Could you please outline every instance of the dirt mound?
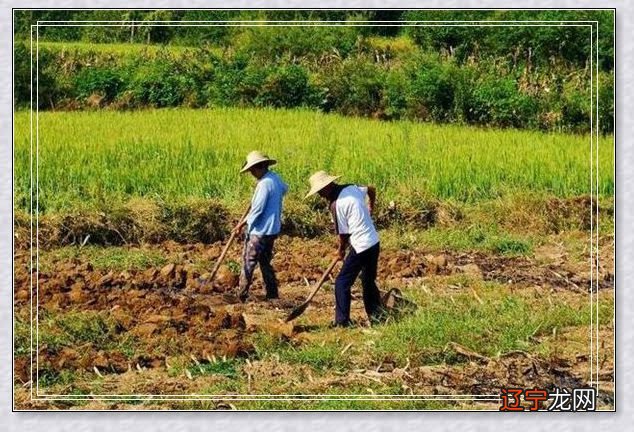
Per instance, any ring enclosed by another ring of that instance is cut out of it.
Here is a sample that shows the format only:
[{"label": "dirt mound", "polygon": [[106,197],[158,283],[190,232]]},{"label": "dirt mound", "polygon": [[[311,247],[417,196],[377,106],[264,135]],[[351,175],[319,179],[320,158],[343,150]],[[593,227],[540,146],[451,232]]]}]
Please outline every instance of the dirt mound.
[{"label": "dirt mound", "polygon": [[[49,214],[41,214],[39,218],[39,243],[41,248],[49,248],[72,244],[116,245],[149,243],[156,244],[169,240],[184,243],[202,242],[209,243],[226,239],[231,228],[239,216],[219,202],[206,199],[192,199],[177,201],[165,201],[158,199],[134,198],[124,202],[95,204],[91,207],[76,207]],[[496,208],[496,222],[503,226],[516,226],[517,213],[513,209],[524,209],[521,225],[536,222],[540,232],[555,233],[575,229],[587,231],[598,222],[595,217],[597,210],[602,217],[612,217],[614,208],[611,200],[602,200],[600,204],[586,195],[572,198],[561,198],[535,199],[530,201],[528,210],[519,202],[512,202]],[[423,196],[410,196],[398,201],[390,201],[385,204],[380,203],[373,217],[379,230],[392,227],[407,227],[415,229],[425,229],[435,226],[461,226],[472,217],[478,218],[478,210],[470,210],[467,205]],[[334,232],[324,201],[319,200],[304,202],[291,200],[286,202],[282,230],[285,236],[311,238]],[[14,231],[17,248],[26,250],[30,245],[30,215],[24,210],[16,209]]]},{"label": "dirt mound", "polygon": [[[74,208],[59,214],[44,214],[39,217],[39,246],[43,249],[73,244],[118,245],[149,243],[158,243],[169,240],[185,243],[203,242],[209,243],[225,239],[232,223],[228,210],[220,203],[205,199],[192,199],[176,202],[155,201],[147,199],[136,198],[127,202],[115,204],[109,203],[97,208]],[[17,247],[23,249],[30,247],[30,215],[17,210],[14,229]]]},{"label": "dirt mound", "polygon": [[558,233],[570,229],[590,230],[591,227],[596,229],[598,221],[596,216],[598,211],[600,215],[611,215],[614,210],[613,205],[602,206],[596,199],[593,199],[589,196],[581,196],[573,198],[553,198],[546,201],[542,207],[548,226],[550,232]]},{"label": "dirt mound", "polygon": [[415,394],[447,394],[498,395],[501,388],[538,388],[550,391],[556,387],[569,389],[585,387],[585,383],[582,378],[573,373],[569,365],[564,361],[547,361],[534,357],[522,352],[512,352],[499,357],[490,359],[485,358],[462,365],[448,366],[423,366],[414,368],[405,375],[408,384],[413,390]]},{"label": "dirt mound", "polygon": [[[162,268],[143,271],[105,272],[95,271],[90,264],[72,260],[65,263],[60,263],[56,272],[39,274],[39,303],[41,311],[95,311],[101,313],[114,322],[117,334],[126,334],[140,341],[146,346],[169,346],[176,350],[185,350],[189,354],[204,360],[211,355],[235,357],[247,355],[253,348],[241,337],[245,331],[244,320],[239,312],[227,311],[224,299],[216,291],[224,291],[226,287],[215,285],[209,295],[193,295],[184,293],[184,289],[198,283],[196,272],[181,265],[170,264]],[[77,350],[66,347],[51,347],[45,344],[40,345],[40,373],[58,372],[65,369],[92,371],[96,368],[102,373],[122,373],[131,368],[149,368],[164,367],[165,358],[161,356],[145,355],[126,355],[118,350],[105,351],[96,349],[91,342]],[[26,305],[30,300],[28,289],[30,279],[26,266],[16,267],[16,306]],[[17,376],[24,381],[28,378],[30,363],[18,362],[16,366]]]},{"label": "dirt mound", "polygon": [[444,226],[454,225],[464,219],[464,215],[459,206],[451,202],[444,202],[436,199],[414,196],[406,199],[401,202],[391,201],[385,206],[381,206],[375,215],[375,223],[379,229],[388,228],[392,226],[406,226],[417,229],[426,229],[437,225]]},{"label": "dirt mound", "polygon": [[[539,285],[546,285],[578,291],[589,291],[591,284],[590,275],[577,273],[562,266],[549,265],[543,266],[538,266],[533,259],[525,257],[510,257],[489,255],[482,253],[461,253],[453,255],[452,259],[454,264],[459,267],[470,266],[477,266],[485,280],[491,280],[503,283],[510,283],[528,286]],[[606,273],[597,281],[593,281],[593,286],[602,289],[608,289],[613,287],[613,281],[610,273]]]}]

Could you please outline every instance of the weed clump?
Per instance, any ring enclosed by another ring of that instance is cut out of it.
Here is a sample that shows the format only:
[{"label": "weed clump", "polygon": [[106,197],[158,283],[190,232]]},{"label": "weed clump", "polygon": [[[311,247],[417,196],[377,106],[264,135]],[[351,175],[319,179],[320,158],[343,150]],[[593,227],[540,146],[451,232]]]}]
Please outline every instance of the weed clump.
[{"label": "weed clump", "polygon": [[[175,202],[167,202],[138,198],[134,198],[127,202],[116,204],[102,204],[96,207],[79,206],[60,214],[42,215],[39,220],[40,247],[46,248],[70,245],[93,245],[114,246],[149,243],[158,243],[169,240],[181,243],[211,243],[223,239],[229,231],[229,214],[224,206],[214,201],[199,199],[192,199]],[[23,212],[16,212],[15,224],[18,247],[28,248],[31,240],[29,216]]]}]

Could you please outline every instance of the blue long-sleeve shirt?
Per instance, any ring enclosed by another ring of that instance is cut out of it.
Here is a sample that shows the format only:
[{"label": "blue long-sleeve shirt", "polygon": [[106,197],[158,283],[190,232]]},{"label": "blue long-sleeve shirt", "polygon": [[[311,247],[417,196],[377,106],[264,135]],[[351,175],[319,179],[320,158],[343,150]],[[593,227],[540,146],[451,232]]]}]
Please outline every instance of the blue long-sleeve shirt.
[{"label": "blue long-sleeve shirt", "polygon": [[247,216],[248,234],[259,235],[277,235],[281,229],[281,218],[283,197],[288,192],[288,187],[276,173],[269,171],[258,180],[251,203],[251,208]]}]

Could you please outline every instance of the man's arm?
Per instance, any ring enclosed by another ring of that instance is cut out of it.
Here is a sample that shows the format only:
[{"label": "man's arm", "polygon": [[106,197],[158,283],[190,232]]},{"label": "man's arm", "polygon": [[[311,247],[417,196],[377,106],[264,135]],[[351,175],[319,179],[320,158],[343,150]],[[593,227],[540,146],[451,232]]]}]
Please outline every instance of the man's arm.
[{"label": "man's arm", "polygon": [[233,231],[239,234],[245,225],[252,226],[257,219],[264,211],[268,197],[269,192],[267,187],[263,184],[258,184],[256,190],[252,199],[250,210],[245,219],[241,221],[236,226]]},{"label": "man's arm", "polygon": [[338,237],[338,244],[337,255],[340,260],[342,260],[345,258],[346,250],[347,247],[349,242],[350,235],[348,234],[340,234]]},{"label": "man's arm", "polygon": [[247,222],[247,216],[251,209],[251,205],[249,205],[249,207],[246,211],[241,217],[241,218],[236,226],[232,229],[232,233],[234,233],[237,235],[240,233]]},{"label": "man's arm", "polygon": [[338,236],[338,240],[337,257],[342,261],[345,257],[346,249],[348,245],[350,236],[349,231],[348,223],[346,215],[345,208],[338,207],[336,201],[331,203],[330,207],[334,221],[335,227],[335,232]]},{"label": "man's arm", "polygon": [[367,188],[367,192],[369,200],[369,203],[368,208],[371,215],[374,211],[375,206],[376,202],[376,189],[373,185],[368,185]]}]

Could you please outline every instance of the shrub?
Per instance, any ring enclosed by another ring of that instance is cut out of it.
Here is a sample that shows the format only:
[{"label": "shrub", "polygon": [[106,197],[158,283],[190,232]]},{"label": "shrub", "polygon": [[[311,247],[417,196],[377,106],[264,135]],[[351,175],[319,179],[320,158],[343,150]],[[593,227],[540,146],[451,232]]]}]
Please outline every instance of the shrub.
[{"label": "shrub", "polygon": [[17,42],[14,47],[14,106],[28,105],[31,96],[30,91],[31,87],[30,50],[25,43]]},{"label": "shrub", "polygon": [[57,103],[69,98],[74,93],[72,89],[73,85],[69,75],[64,72],[63,66],[59,60],[56,53],[47,49],[40,49],[38,59],[39,73],[36,75],[35,71],[36,63],[34,58],[34,76],[33,78],[34,86],[37,81],[37,88],[39,96],[36,102],[35,88],[33,97],[34,106],[38,101],[39,109],[54,109]]},{"label": "shrub", "polygon": [[[74,48],[44,45],[39,49],[39,109],[77,109],[108,104],[115,109],[154,107],[248,106],[290,108],[303,106],[319,108],[324,111],[383,119],[411,119],[423,121],[453,122],[500,127],[534,128],[575,132],[588,132],[590,123],[589,70],[574,65],[574,61],[556,53],[546,62],[528,63],[526,41],[530,39],[532,48],[554,36],[549,31],[533,39],[520,31],[505,36],[505,40],[478,41],[477,49],[487,53],[487,57],[472,56],[461,63],[456,53],[421,53],[415,46],[398,52],[382,48],[387,42],[366,41],[353,27],[336,26],[332,27],[292,27],[286,32],[276,28],[257,28],[239,29],[222,39],[233,44],[220,54],[217,48],[140,50],[136,47],[106,49],[78,45]],[[14,102],[15,106],[28,106],[30,98],[30,46],[16,41],[14,54],[15,76]],[[602,133],[610,133],[614,126],[613,76],[608,72],[599,72],[599,127]],[[419,43],[427,49],[440,49],[471,33],[451,30],[437,34],[412,30]],[[434,38],[434,42],[423,42],[423,37]],[[569,44],[572,36],[568,35],[564,43]],[[441,13],[435,18],[447,17]]]},{"label": "shrub", "polygon": [[579,131],[588,130],[590,121],[590,103],[589,90],[581,88],[569,81],[564,87],[562,98],[563,107],[562,108],[562,123],[565,129],[569,131]]},{"label": "shrub", "polygon": [[319,106],[319,90],[311,81],[308,71],[301,65],[285,63],[263,64],[256,60],[249,60],[241,54],[229,60],[214,59],[212,76],[203,87],[209,105],[216,106],[265,106],[289,108],[303,106]]},{"label": "shrub", "polygon": [[309,104],[314,100],[314,91],[310,86],[308,74],[304,68],[298,65],[280,65],[269,70],[261,88],[260,93],[256,99],[256,105],[260,105],[291,108]]},{"label": "shrub", "polygon": [[260,58],[273,59],[287,57],[303,57],[308,56],[317,57],[325,53],[334,51],[343,57],[348,56],[353,50],[357,41],[357,31],[355,27],[345,26],[312,27],[288,26],[280,27],[270,26],[268,27],[247,27],[235,36],[232,44],[237,52]]},{"label": "shrub", "polygon": [[228,61],[216,58],[212,59],[213,69],[213,78],[206,85],[204,91],[207,97],[208,105],[215,106],[234,106],[239,104],[241,100],[240,89],[245,72],[245,70],[248,65],[248,58],[244,56],[239,55]]},{"label": "shrub", "polygon": [[599,76],[599,95],[598,93],[599,127],[600,131],[605,134],[612,132],[614,129],[614,84],[613,75],[610,73],[601,73]]},{"label": "shrub", "polygon": [[122,73],[121,69],[105,68],[92,68],[88,67],[82,69],[74,78],[74,88],[78,98],[87,98],[94,93],[101,93],[104,97],[105,102],[112,102],[120,92],[124,90],[126,83]]},{"label": "shrub", "polygon": [[383,93],[385,84],[385,72],[375,63],[365,57],[351,57],[329,70],[324,71],[324,75],[321,76],[322,84],[327,90],[325,99],[321,108],[326,111],[335,111],[347,115],[385,117]]},{"label": "shrub", "polygon": [[455,119],[465,123],[468,122],[470,110],[472,109],[474,96],[473,95],[476,85],[475,83],[477,78],[477,69],[471,65],[465,65],[461,67],[453,67],[451,75],[452,82],[454,89],[454,100],[453,115]]},{"label": "shrub", "polygon": [[468,120],[477,124],[486,124],[501,127],[525,127],[532,126],[537,112],[537,102],[531,97],[518,91],[516,80],[510,77],[486,77],[477,83],[473,92],[473,96],[467,116]]},{"label": "shrub", "polygon": [[160,56],[155,61],[138,67],[131,83],[131,89],[136,99],[142,104],[146,104],[156,107],[173,107],[181,104],[185,98],[188,91],[192,88],[191,83],[191,77],[181,73],[180,69],[177,62],[164,56]]},{"label": "shrub", "polygon": [[260,94],[268,73],[267,67],[253,63],[251,63],[237,76],[238,82],[236,88],[240,105],[245,106],[253,105]]},{"label": "shrub", "polygon": [[399,70],[394,70],[387,73],[387,77],[385,83],[384,99],[385,113],[385,117],[388,119],[399,119],[406,116],[407,104],[408,96],[411,92],[411,82],[403,71]]},{"label": "shrub", "polygon": [[450,119],[454,103],[454,88],[451,74],[448,64],[442,64],[438,62],[432,62],[426,61],[419,65],[414,72],[411,85],[411,92],[408,98],[408,109],[410,117],[422,120],[434,120],[441,121]]}]

